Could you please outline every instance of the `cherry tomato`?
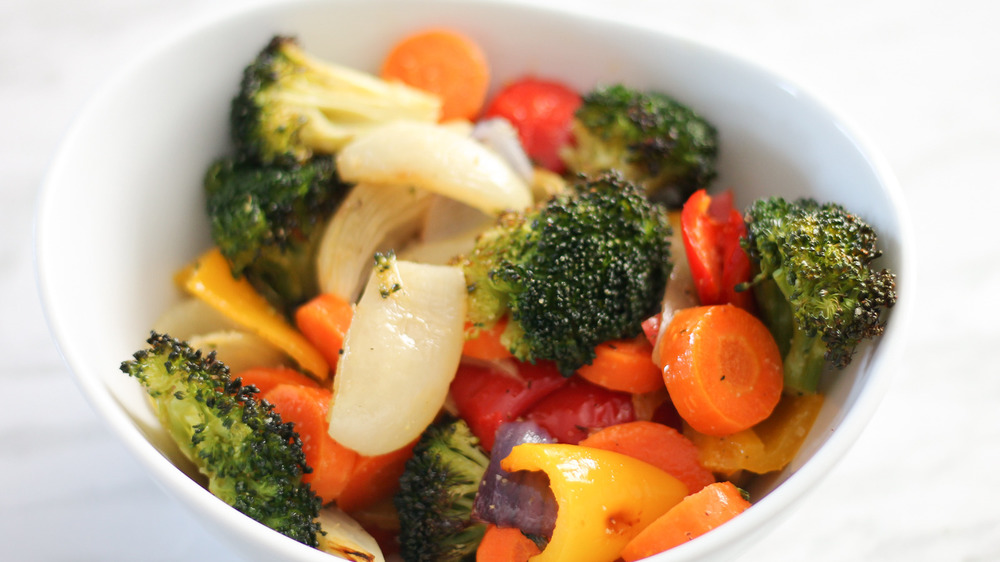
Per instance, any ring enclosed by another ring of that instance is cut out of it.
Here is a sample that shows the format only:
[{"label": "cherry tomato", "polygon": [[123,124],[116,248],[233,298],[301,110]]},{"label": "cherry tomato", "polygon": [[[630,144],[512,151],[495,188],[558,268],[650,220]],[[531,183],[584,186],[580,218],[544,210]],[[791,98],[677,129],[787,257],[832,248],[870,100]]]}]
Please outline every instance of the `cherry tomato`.
[{"label": "cherry tomato", "polygon": [[561,443],[576,444],[594,430],[613,425],[633,421],[637,418],[630,393],[609,390],[589,382],[577,376],[572,376],[566,384],[548,395],[528,410],[524,417],[537,423]]},{"label": "cherry tomato", "polygon": [[484,112],[484,118],[504,117],[518,130],[523,147],[530,158],[538,165],[557,173],[563,172],[565,167],[559,154],[560,149],[570,141],[572,119],[581,102],[581,97],[577,92],[562,83],[531,77],[525,77],[506,86],[491,100]]},{"label": "cherry tomato", "polygon": [[710,305],[730,303],[752,312],[756,309],[752,291],[736,291],[736,286],[751,279],[752,266],[748,256],[740,245],[740,239],[746,237],[746,228],[741,214],[733,207],[732,191],[727,191],[713,198],[701,189],[690,196],[683,206],[681,213],[682,236],[693,279],[702,305]]},{"label": "cherry tomato", "polygon": [[461,364],[450,387],[451,394],[460,415],[469,425],[472,431],[480,440],[482,446],[488,451],[492,449],[497,429],[503,423],[517,419],[529,408],[553,391],[567,383],[567,379],[561,375],[553,363],[541,362],[536,364],[518,363],[518,374],[514,375],[494,368],[469,364]]}]

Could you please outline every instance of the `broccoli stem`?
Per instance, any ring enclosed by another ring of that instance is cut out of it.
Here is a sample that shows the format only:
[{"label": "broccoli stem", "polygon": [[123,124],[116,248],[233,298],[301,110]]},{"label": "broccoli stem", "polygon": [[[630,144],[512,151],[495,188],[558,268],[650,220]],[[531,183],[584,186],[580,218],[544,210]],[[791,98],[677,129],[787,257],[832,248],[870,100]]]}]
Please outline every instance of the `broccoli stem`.
[{"label": "broccoli stem", "polygon": [[819,334],[811,336],[796,323],[787,294],[792,291],[792,287],[786,282],[783,269],[779,268],[774,275],[755,284],[753,288],[762,319],[774,338],[783,357],[784,383],[785,392],[789,394],[813,394],[818,387],[819,379],[824,369],[827,346]]},{"label": "broccoli stem", "polygon": [[827,347],[819,334],[810,337],[803,329],[796,329],[791,339],[789,351],[784,357],[783,365],[784,369],[784,393],[789,394],[795,394],[802,395],[815,393],[826,363],[825,358]]},{"label": "broccoli stem", "polygon": [[753,285],[754,294],[762,320],[771,332],[778,346],[781,355],[785,356],[789,351],[795,326],[790,303],[773,278],[769,278]]}]

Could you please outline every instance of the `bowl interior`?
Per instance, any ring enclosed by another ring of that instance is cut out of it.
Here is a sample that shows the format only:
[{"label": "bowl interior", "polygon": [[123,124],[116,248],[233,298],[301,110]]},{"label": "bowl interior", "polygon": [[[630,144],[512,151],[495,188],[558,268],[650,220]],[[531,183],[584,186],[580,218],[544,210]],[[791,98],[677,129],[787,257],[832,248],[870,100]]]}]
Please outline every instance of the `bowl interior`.
[{"label": "bowl interior", "polygon": [[869,220],[880,233],[885,265],[899,274],[901,299],[885,337],[861,350],[852,366],[827,384],[828,399],[816,426],[792,468],[761,481],[754,492],[767,495],[731,527],[656,558],[665,561],[703,555],[748,539],[752,531],[787,507],[846,450],[869,417],[881,391],[909,302],[904,282],[912,272],[903,242],[908,233],[896,185],[887,170],[844,121],[789,81],[738,58],[683,39],[582,16],[511,3],[387,0],[296,1],[251,8],[200,24],[152,50],[115,77],[89,104],[65,139],[42,190],[37,226],[37,261],[41,294],[55,339],[89,400],[161,483],[252,558],[290,556],[299,559],[330,559],[261,527],[219,502],[174,467],[176,453],[157,425],[138,386],[118,370],[118,364],[141,346],[155,318],[177,297],[170,276],[210,244],[201,191],[201,179],[211,159],[227,151],[228,107],[244,66],[274,34],[296,35],[307,49],[330,60],[374,71],[391,41],[407,32],[430,26],[453,26],[480,40],[493,66],[494,87],[526,74],[560,79],[581,89],[616,81],[666,91],[701,112],[721,130],[718,188],[733,188],[740,206],[761,195],[810,196],[840,202]]}]

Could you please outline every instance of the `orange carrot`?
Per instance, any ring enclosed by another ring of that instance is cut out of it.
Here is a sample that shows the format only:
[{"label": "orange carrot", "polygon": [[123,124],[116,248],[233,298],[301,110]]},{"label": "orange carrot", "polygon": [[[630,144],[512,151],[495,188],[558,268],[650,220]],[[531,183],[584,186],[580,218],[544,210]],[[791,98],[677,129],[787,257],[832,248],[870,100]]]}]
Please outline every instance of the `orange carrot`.
[{"label": "orange carrot", "polygon": [[723,481],[707,486],[699,492],[689,495],[633,538],[621,552],[621,558],[626,562],[632,562],[662,552],[698,537],[730,520],[748,508],[750,504],[741,494],[739,489],[729,481]]},{"label": "orange carrot", "polygon": [[331,438],[327,431],[328,426],[327,415],[333,392],[324,388],[313,388],[291,384],[279,384],[261,397],[274,405],[275,411],[281,415],[283,421],[294,423],[294,429],[300,436],[307,463],[312,469],[311,473],[304,475],[303,481],[309,483],[318,496],[322,498],[324,504],[336,500],[346,486],[358,459],[358,453],[341,445]]},{"label": "orange carrot", "polygon": [[344,339],[353,317],[353,309],[350,303],[337,295],[329,293],[324,293],[315,297],[298,308],[295,313],[295,323],[299,330],[325,358],[331,371],[335,371],[343,345]]},{"label": "orange carrot", "polygon": [[[491,327],[474,329],[474,337],[467,339],[464,344],[462,354],[468,357],[489,361],[505,359],[512,357],[510,350],[500,342],[500,338],[507,326],[507,320],[505,316]],[[466,333],[469,334],[472,330],[471,325],[466,325]]]},{"label": "orange carrot", "polygon": [[659,423],[644,421],[635,421],[607,427],[593,433],[579,443],[582,446],[597,448],[621,453],[646,462],[662,469],[682,482],[687,486],[689,493],[693,493],[716,481],[713,474],[699,463],[699,450],[689,439],[675,429]]},{"label": "orange carrot", "polygon": [[319,385],[315,380],[292,368],[280,367],[257,367],[238,372],[235,377],[241,378],[244,386],[254,385],[259,391],[259,396],[262,396],[279,384],[291,384],[319,389]]},{"label": "orange carrot", "polygon": [[485,101],[490,79],[490,71],[486,57],[480,46],[469,37],[450,29],[431,29],[408,36],[396,44],[390,51],[383,62],[381,77],[387,80],[396,80],[439,96],[442,101],[442,121],[453,119],[473,119],[478,115]]},{"label": "orange carrot", "polygon": [[672,401],[681,417],[695,430],[709,435],[722,436],[743,430],[767,418],[780,400],[783,386],[782,358],[772,335],[762,322],[744,310],[731,304],[685,308],[675,314],[660,343],[660,363],[663,367],[663,377]]},{"label": "orange carrot", "polygon": [[412,455],[412,450],[416,440],[407,446],[389,453],[373,456],[360,456],[351,473],[346,485],[337,499],[338,506],[343,510],[350,513],[367,508],[395,494],[399,486],[399,478],[404,471],[406,462]]},{"label": "orange carrot", "polygon": [[636,338],[610,341],[600,344],[595,348],[596,356],[592,363],[579,368],[577,373],[586,380],[609,389],[634,393],[649,393],[664,387],[662,373],[652,359],[653,346],[643,334]]},{"label": "orange carrot", "polygon": [[476,552],[476,562],[525,562],[531,557],[541,553],[541,551],[537,545],[517,528],[502,528],[489,524]]}]

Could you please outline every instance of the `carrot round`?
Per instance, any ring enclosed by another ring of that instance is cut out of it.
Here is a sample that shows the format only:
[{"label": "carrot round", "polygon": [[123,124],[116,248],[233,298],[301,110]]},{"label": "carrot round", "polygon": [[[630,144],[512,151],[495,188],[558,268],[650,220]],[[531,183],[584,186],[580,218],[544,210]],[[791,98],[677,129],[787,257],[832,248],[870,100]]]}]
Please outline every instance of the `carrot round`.
[{"label": "carrot round", "polygon": [[684,543],[704,534],[730,520],[744,511],[751,505],[741,494],[740,490],[730,482],[724,481],[705,486],[700,492],[689,495],[677,505],[653,522],[629,542],[621,552],[621,558],[626,562],[631,562],[654,555]]},{"label": "carrot round", "polygon": [[681,417],[694,429],[705,434],[718,436],[727,435],[746,429],[767,418],[777,405],[783,389],[783,374],[782,359],[776,343],[766,326],[753,315],[733,305],[725,304],[687,308],[677,312],[667,327],[660,345],[660,362],[663,367],[663,377],[672,401]]},{"label": "carrot round", "polygon": [[315,380],[292,368],[280,366],[276,367],[256,367],[239,372],[234,378],[240,378],[244,386],[252,385],[257,388],[261,397],[279,384],[290,384],[307,387],[319,388],[319,384]]},{"label": "carrot round", "polygon": [[324,388],[313,388],[290,384],[279,384],[261,397],[273,404],[276,412],[281,415],[283,421],[292,423],[302,442],[302,446],[306,461],[313,472],[303,475],[303,481],[309,484],[325,504],[337,499],[347,485],[359,456],[356,452],[343,446],[331,438],[327,432],[327,415],[333,392]]},{"label": "carrot round", "polygon": [[349,327],[353,316],[353,308],[348,301],[332,293],[324,293],[313,298],[299,307],[295,313],[295,322],[298,329],[313,346],[317,348],[328,364],[331,371],[335,371],[343,345],[344,338]]},{"label": "carrot round", "polygon": [[583,446],[618,452],[646,462],[660,468],[685,484],[691,494],[716,481],[712,473],[699,463],[699,450],[689,439],[672,427],[649,421],[635,421],[603,428],[591,434],[578,444]]},{"label": "carrot round", "polygon": [[477,43],[467,36],[450,29],[431,29],[408,36],[393,46],[384,60],[381,71],[381,77],[387,80],[396,80],[439,96],[442,101],[442,121],[453,119],[474,119],[482,109],[490,82],[490,70],[485,54]]},{"label": "carrot round", "polygon": [[337,498],[338,507],[349,513],[368,508],[382,500],[389,498],[399,489],[399,478],[404,471],[406,462],[412,455],[412,451],[415,442],[396,451],[376,456],[359,456],[344,488]]},{"label": "carrot round", "polygon": [[[512,354],[508,348],[501,343],[501,337],[507,325],[506,316],[492,326],[474,329],[474,337],[467,339],[464,344],[462,354],[467,357],[489,361],[511,358]],[[471,327],[466,325],[466,333],[470,333]]]},{"label": "carrot round", "polygon": [[595,384],[614,390],[641,394],[656,391],[664,386],[662,374],[652,358],[653,346],[643,334],[635,338],[617,340],[601,343],[595,349],[596,356],[590,365],[585,365],[576,371],[581,377]]},{"label": "carrot round", "polygon": [[537,545],[517,528],[504,528],[491,524],[487,528],[482,540],[479,545],[476,554],[476,562],[525,562],[531,557],[541,553],[541,551]]}]

